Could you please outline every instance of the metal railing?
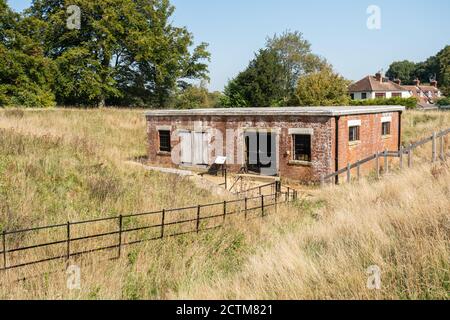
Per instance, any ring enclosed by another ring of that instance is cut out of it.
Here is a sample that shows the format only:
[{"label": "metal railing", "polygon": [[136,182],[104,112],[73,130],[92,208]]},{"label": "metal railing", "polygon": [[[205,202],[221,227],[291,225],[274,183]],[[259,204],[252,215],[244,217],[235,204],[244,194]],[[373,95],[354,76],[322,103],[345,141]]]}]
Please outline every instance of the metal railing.
[{"label": "metal railing", "polygon": [[[346,174],[347,182],[350,182],[352,178],[351,170],[356,169],[356,176],[358,180],[361,178],[361,166],[374,160],[376,169],[375,168],[376,177],[379,178],[381,174],[381,161],[384,161],[384,172],[388,173],[390,169],[389,164],[389,158],[400,158],[399,165],[401,170],[404,166],[404,160],[406,156],[408,167],[413,167],[413,160],[414,150],[432,141],[432,152],[431,161],[435,163],[438,159],[438,153],[441,160],[445,160],[447,156],[445,152],[445,144],[444,137],[450,133],[450,128],[437,133],[435,131],[432,135],[412,144],[407,147],[401,146],[399,151],[390,151],[386,150],[382,152],[379,152],[364,159],[351,164],[350,163],[345,167],[335,172],[321,177],[321,184],[323,185],[335,179],[341,175]],[[437,150],[438,142],[439,138],[439,151]]]},{"label": "metal railing", "polygon": [[[292,189],[287,192],[278,192],[268,195],[262,195],[253,197],[174,209],[164,209],[157,211],[140,213],[44,226],[11,231],[4,230],[1,234],[0,256],[2,263],[0,267],[0,271],[4,271],[57,260],[67,260],[87,254],[117,250],[115,258],[119,258],[124,247],[140,243],[215,229],[223,226],[230,216],[242,215],[246,219],[266,216],[270,208],[277,208],[279,204],[291,201],[297,198],[297,192]],[[47,238],[49,240],[36,243],[35,239]],[[28,260],[31,256],[35,259]]]}]

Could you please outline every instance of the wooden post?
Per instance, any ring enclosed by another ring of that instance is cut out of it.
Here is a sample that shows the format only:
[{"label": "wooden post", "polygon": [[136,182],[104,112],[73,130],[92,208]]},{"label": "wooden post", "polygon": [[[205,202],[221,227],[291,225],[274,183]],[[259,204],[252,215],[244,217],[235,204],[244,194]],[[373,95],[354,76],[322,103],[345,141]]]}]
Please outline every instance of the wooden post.
[{"label": "wooden post", "polygon": [[324,175],[322,174],[320,179],[320,183],[321,187],[324,187],[325,186],[325,182]]},{"label": "wooden post", "polygon": [[227,203],[228,202],[224,201],[223,206],[223,221],[225,224],[227,209]]},{"label": "wooden post", "polygon": [[357,165],[357,179],[359,182],[361,175],[361,166],[360,161],[362,160],[358,160]]},{"label": "wooden post", "polygon": [[385,169],[385,173],[389,173],[389,169],[388,156],[388,152],[386,149],[384,152],[384,161]]},{"label": "wooden post", "polygon": [[261,195],[261,209],[262,217],[264,217],[264,195]]},{"label": "wooden post", "polygon": [[432,139],[432,161],[434,164],[437,160],[437,136],[436,132],[433,132]]},{"label": "wooden post", "polygon": [[443,134],[440,138],[440,156],[442,161],[446,160],[445,159],[445,147],[444,149],[445,143],[444,136]]},{"label": "wooden post", "polygon": [[3,269],[5,270],[7,265],[6,260],[6,231],[4,230],[2,234],[2,243],[3,259]]},{"label": "wooden post", "polygon": [[404,149],[403,144],[400,148],[399,154],[400,160],[399,158],[400,165],[400,169],[403,169],[403,161],[404,153]]},{"label": "wooden post", "polygon": [[410,144],[408,151],[408,167],[411,168],[413,164],[413,151],[412,144]]},{"label": "wooden post", "polygon": [[67,245],[66,260],[69,260],[70,258],[70,222],[67,222]]},{"label": "wooden post", "polygon": [[290,187],[287,187],[287,195],[286,202],[289,202],[290,200]]},{"label": "wooden post", "polygon": [[378,180],[380,177],[380,165],[379,154],[377,151],[376,156],[376,176]]},{"label": "wooden post", "polygon": [[161,236],[160,234],[161,239],[164,238],[164,234],[165,218],[165,209],[163,209],[161,215],[162,213],[161,218]]},{"label": "wooden post", "polygon": [[249,198],[245,197],[244,202],[244,209],[245,219],[247,219],[248,209],[248,199]]},{"label": "wooden post", "polygon": [[347,168],[347,182],[350,183],[351,181],[351,165],[352,164],[348,163]]},{"label": "wooden post", "polygon": [[122,257],[121,256],[122,237],[122,229],[123,221],[123,217],[121,214],[119,217],[119,236],[118,253],[118,258]]},{"label": "wooden post", "polygon": [[200,229],[200,217],[201,209],[201,205],[198,205],[197,212],[196,230],[197,233],[199,233]]}]

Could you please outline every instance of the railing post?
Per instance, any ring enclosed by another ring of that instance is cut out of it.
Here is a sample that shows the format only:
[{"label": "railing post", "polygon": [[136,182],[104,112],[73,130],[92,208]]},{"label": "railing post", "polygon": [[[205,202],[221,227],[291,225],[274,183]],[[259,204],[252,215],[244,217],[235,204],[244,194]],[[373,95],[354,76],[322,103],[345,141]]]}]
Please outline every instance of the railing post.
[{"label": "railing post", "polygon": [[437,160],[437,136],[436,132],[433,132],[432,139],[432,161],[434,164]]},{"label": "railing post", "polygon": [[377,151],[376,156],[376,176],[378,180],[380,177],[380,165],[379,154]]},{"label": "railing post", "polygon": [[389,167],[388,156],[388,152],[386,149],[384,152],[384,158],[385,172],[386,174],[389,173]]},{"label": "railing post", "polygon": [[413,148],[411,143],[408,150],[408,167],[411,168],[413,164]]},{"label": "railing post", "polygon": [[264,195],[261,195],[261,209],[262,217],[264,217]]},{"label": "railing post", "polygon": [[118,258],[122,257],[121,256],[122,237],[122,229],[123,221],[123,217],[121,214],[119,217],[119,237],[118,254]]},{"label": "railing post", "polygon": [[66,260],[69,260],[70,258],[70,221],[68,221],[67,224],[67,245]]},{"label": "railing post", "polygon": [[2,235],[2,243],[3,259],[3,269],[6,270],[7,263],[6,262],[6,232],[7,231],[3,230]]},{"label": "railing post", "polygon": [[350,183],[351,181],[351,165],[352,164],[348,163],[347,168],[347,182]]},{"label": "railing post", "polygon": [[248,199],[249,198],[245,197],[244,202],[244,211],[245,219],[247,219],[248,211]]},{"label": "railing post", "polygon": [[198,205],[197,212],[196,230],[197,233],[199,233],[200,221],[201,205]]},{"label": "railing post", "polygon": [[400,169],[403,169],[403,163],[404,153],[404,149],[403,144],[400,148],[400,152],[399,150],[400,155],[399,155],[400,157],[400,161],[399,159],[400,165]]},{"label": "railing post", "polygon": [[361,170],[360,166],[361,168],[360,160],[358,160],[357,165],[357,179],[359,182],[361,175]]},{"label": "railing post", "polygon": [[224,201],[223,206],[223,221],[224,223],[226,219],[227,207],[227,203],[228,202]]},{"label": "railing post", "polygon": [[165,213],[166,213],[165,209],[163,209],[161,215],[162,213],[161,224],[161,236],[160,234],[161,239],[164,238],[164,234],[165,220]]}]

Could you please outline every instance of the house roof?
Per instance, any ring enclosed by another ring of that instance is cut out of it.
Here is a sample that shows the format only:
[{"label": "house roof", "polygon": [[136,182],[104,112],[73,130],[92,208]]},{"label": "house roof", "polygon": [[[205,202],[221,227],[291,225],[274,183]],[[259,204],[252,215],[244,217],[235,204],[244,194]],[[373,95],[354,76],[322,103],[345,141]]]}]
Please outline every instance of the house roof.
[{"label": "house roof", "polygon": [[379,91],[383,92],[388,91],[408,91],[404,87],[393,82],[389,80],[385,82],[380,82],[373,76],[370,75],[354,83],[349,86],[349,92],[370,92]]},{"label": "house roof", "polygon": [[256,116],[338,116],[382,113],[389,112],[404,111],[406,107],[400,106],[360,106],[356,107],[350,106],[334,106],[332,107],[290,107],[268,108],[232,108],[220,109],[216,108],[206,109],[176,110],[154,110],[146,111],[145,114],[147,117],[176,116]]}]

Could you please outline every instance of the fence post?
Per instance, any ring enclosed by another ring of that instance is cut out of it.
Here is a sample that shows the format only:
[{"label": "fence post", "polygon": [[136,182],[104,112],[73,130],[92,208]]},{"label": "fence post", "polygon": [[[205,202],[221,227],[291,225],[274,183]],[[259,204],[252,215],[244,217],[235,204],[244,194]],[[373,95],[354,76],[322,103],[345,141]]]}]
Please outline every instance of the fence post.
[{"label": "fence post", "polygon": [[413,164],[413,151],[412,144],[410,144],[408,151],[408,167],[411,168]]},{"label": "fence post", "polygon": [[223,222],[225,222],[226,218],[227,206],[226,208],[227,203],[228,202],[224,201],[223,206]]},{"label": "fence post", "polygon": [[403,161],[404,153],[404,149],[403,144],[400,148],[400,161],[399,159],[400,165],[400,169],[403,169]]},{"label": "fence post", "polygon": [[361,166],[360,161],[362,160],[358,160],[357,165],[357,179],[359,182],[361,175]]},{"label": "fence post", "polygon": [[437,160],[437,133],[435,132],[433,132],[432,139],[432,161],[434,164]]},{"label": "fence post", "polygon": [[325,183],[324,175],[322,174],[320,179],[320,183],[321,187],[324,187]]},{"label": "fence post", "polygon": [[68,221],[67,224],[67,245],[66,260],[69,260],[70,258],[70,221]]},{"label": "fence post", "polygon": [[287,187],[287,195],[286,202],[289,202],[290,200],[290,187]]},{"label": "fence post", "polygon": [[164,238],[164,233],[165,217],[165,209],[162,210],[161,226],[161,239]]},{"label": "fence post", "polygon": [[122,257],[121,256],[122,237],[122,229],[123,221],[123,217],[121,214],[119,217],[119,239],[118,254],[118,258]]},{"label": "fence post", "polygon": [[440,157],[443,162],[445,160],[444,147],[444,136],[443,134],[440,138]]},{"label": "fence post", "polygon": [[6,270],[7,263],[6,262],[6,232],[7,231],[3,230],[2,235],[2,240],[3,262],[3,269]]},{"label": "fence post", "polygon": [[389,173],[389,169],[388,156],[388,152],[386,149],[384,152],[384,161],[385,169],[385,173]]},{"label": "fence post", "polygon": [[196,230],[197,233],[199,233],[200,221],[201,205],[198,205],[197,212]]},{"label": "fence post", "polygon": [[248,199],[249,198],[245,197],[244,202],[244,210],[245,220],[247,219],[248,209]]},{"label": "fence post", "polygon": [[380,177],[380,165],[379,154],[377,151],[376,156],[376,176],[378,180]]},{"label": "fence post", "polygon": [[347,168],[347,182],[350,183],[351,181],[351,165],[352,164],[348,163]]},{"label": "fence post", "polygon": [[261,207],[262,217],[264,217],[264,195],[261,195]]}]

